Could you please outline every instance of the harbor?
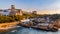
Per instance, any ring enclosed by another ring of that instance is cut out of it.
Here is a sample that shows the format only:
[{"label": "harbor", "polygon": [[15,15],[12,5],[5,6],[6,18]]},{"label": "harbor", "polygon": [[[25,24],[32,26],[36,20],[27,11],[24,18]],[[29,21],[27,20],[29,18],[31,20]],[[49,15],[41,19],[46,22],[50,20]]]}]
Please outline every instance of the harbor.
[{"label": "harbor", "polygon": [[[27,27],[27,28],[34,28],[34,29],[44,30],[44,31],[58,31],[59,28],[59,26],[57,26],[57,22],[56,21],[50,21],[50,19],[49,18],[47,20],[42,18],[39,21],[37,18],[36,20],[34,19],[34,20],[26,19],[21,22],[18,25],[20,26]],[[59,23],[60,23],[60,22]],[[59,24],[58,24],[59,25]]]},{"label": "harbor", "polygon": [[32,18],[28,19],[24,19],[20,21],[16,22],[6,23],[1,23],[0,26],[0,30],[7,30],[12,29],[16,29],[18,25],[19,26],[29,28],[31,28],[39,30],[48,31],[53,31],[51,32],[58,31],[60,27],[59,23],[60,25],[60,21],[59,20],[55,21],[53,21],[49,18],[48,17],[46,18],[38,18],[30,19]]}]

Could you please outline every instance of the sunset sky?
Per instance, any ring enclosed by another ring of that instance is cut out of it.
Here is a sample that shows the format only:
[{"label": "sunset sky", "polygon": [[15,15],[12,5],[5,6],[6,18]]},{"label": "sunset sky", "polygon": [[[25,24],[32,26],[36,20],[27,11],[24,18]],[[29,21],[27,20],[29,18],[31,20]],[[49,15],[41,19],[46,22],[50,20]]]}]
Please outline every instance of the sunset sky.
[{"label": "sunset sky", "polygon": [[10,8],[10,4],[11,6],[12,4],[16,6],[16,8],[18,8],[26,10],[40,10],[53,9],[60,9],[60,0],[0,0],[0,9],[6,9]]}]

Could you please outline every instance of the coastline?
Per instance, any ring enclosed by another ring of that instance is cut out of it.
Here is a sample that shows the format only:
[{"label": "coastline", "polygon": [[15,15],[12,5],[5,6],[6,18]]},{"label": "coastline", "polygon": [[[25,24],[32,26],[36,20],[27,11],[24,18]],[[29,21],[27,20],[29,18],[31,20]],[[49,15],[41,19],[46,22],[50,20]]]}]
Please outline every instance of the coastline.
[{"label": "coastline", "polygon": [[0,31],[5,31],[11,29],[13,29],[17,27],[18,22],[12,22],[8,23],[0,23]]}]

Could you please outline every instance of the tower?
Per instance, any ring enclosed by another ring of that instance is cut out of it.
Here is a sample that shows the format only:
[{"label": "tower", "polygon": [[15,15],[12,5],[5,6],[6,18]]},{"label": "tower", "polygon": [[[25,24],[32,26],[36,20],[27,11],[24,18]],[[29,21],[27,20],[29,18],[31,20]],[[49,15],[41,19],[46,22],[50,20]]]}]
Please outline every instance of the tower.
[{"label": "tower", "polygon": [[11,5],[11,11],[14,11],[15,10],[15,6],[13,5]]},{"label": "tower", "polygon": [[11,5],[11,9],[15,9],[15,6],[13,5]]},{"label": "tower", "polygon": [[23,13],[22,9],[15,9],[15,6],[13,5],[11,5],[11,10],[10,15],[21,15],[22,17]]},{"label": "tower", "polygon": [[11,5],[11,10],[10,15],[15,15],[16,14],[16,10],[14,5]]}]

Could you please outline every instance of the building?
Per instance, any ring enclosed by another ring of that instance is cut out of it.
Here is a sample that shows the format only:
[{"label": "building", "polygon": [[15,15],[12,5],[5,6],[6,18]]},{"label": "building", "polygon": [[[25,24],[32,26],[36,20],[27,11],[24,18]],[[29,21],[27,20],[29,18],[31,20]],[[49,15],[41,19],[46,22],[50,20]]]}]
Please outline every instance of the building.
[{"label": "building", "polygon": [[23,15],[23,13],[22,9],[16,9],[14,5],[11,5],[11,10],[10,15]]},{"label": "building", "polygon": [[21,15],[22,17],[23,13],[22,9],[16,9],[14,5],[11,5],[11,9],[7,9],[3,10],[1,8],[0,13],[1,17],[3,15]]},{"label": "building", "polygon": [[37,11],[32,11],[33,14],[37,14]]},{"label": "building", "polygon": [[7,10],[0,10],[0,16],[7,15],[5,16],[9,15],[10,12],[6,9]]},{"label": "building", "polygon": [[17,10],[16,15],[21,15],[22,17],[23,13],[22,9],[15,9]]}]

